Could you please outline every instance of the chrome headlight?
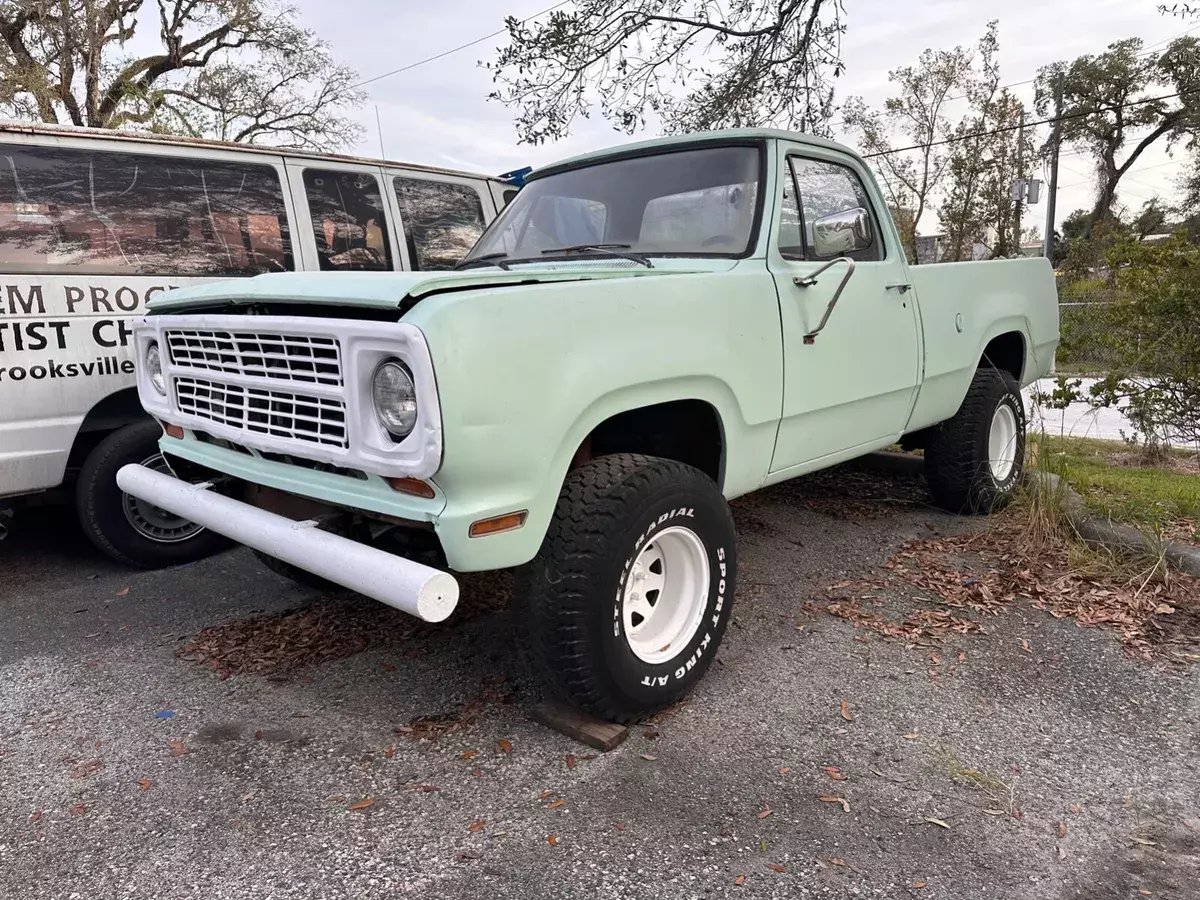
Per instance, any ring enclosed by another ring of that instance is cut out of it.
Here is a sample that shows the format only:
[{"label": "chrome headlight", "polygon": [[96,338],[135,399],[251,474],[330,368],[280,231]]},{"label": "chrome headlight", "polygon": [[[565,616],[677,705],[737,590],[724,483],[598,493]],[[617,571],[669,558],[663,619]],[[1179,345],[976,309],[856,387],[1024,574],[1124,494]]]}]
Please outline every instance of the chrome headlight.
[{"label": "chrome headlight", "polygon": [[151,342],[146,352],[145,365],[150,381],[160,395],[166,396],[165,381],[160,350],[157,342]]},{"label": "chrome headlight", "polygon": [[409,369],[402,362],[391,360],[378,365],[373,378],[372,393],[376,413],[384,428],[397,440],[403,439],[411,433],[417,421],[417,404],[414,383]]}]

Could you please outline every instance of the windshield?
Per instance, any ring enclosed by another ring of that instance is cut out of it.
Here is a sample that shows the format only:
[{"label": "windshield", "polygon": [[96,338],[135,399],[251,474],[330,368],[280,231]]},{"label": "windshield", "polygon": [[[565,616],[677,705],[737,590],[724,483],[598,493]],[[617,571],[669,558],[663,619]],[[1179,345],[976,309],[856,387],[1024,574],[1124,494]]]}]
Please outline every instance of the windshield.
[{"label": "windshield", "polygon": [[751,247],[759,192],[761,154],[757,146],[714,146],[613,160],[532,179],[487,230],[463,262],[501,254],[509,260],[544,259],[562,251],[587,253],[590,245],[624,249],[633,254],[741,256]]}]

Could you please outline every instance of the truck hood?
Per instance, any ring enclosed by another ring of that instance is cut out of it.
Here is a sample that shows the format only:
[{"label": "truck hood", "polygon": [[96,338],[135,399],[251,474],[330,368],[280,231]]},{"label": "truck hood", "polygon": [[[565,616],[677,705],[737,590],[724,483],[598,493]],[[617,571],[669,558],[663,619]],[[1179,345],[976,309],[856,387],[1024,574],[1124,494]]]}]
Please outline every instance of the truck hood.
[{"label": "truck hood", "polygon": [[482,289],[555,282],[640,277],[659,277],[687,271],[712,271],[711,260],[702,260],[699,268],[685,270],[677,267],[631,268],[624,266],[527,266],[506,271],[498,269],[472,269],[456,272],[306,272],[270,274],[208,283],[170,290],[155,297],[147,306],[152,313],[176,312],[191,307],[218,304],[246,305],[265,302],[306,303],[395,309],[435,293],[478,288]]}]

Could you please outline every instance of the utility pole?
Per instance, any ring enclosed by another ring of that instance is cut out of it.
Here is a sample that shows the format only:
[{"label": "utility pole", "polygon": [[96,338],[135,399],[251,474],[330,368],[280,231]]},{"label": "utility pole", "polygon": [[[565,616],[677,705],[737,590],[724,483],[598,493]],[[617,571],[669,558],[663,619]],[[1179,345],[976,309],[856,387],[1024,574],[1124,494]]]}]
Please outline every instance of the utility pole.
[{"label": "utility pole", "polygon": [[1022,102],[1021,108],[1018,132],[1017,163],[1017,174],[1018,184],[1022,186],[1014,202],[1013,243],[1017,257],[1021,255],[1021,224],[1022,202],[1024,194],[1025,174],[1023,158],[1023,150],[1025,115],[1024,107]]},{"label": "utility pole", "polygon": [[1064,74],[1060,71],[1055,78],[1055,120],[1052,127],[1050,165],[1043,256],[1051,259],[1053,251],[1053,239],[1056,211],[1056,200],[1062,123],[1061,125]]}]

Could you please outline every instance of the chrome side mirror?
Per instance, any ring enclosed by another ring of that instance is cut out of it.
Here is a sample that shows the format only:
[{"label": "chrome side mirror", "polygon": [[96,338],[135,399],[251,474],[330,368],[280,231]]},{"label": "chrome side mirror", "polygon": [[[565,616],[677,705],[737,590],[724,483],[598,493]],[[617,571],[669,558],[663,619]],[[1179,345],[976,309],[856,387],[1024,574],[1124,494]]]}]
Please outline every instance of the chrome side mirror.
[{"label": "chrome side mirror", "polygon": [[813,250],[817,258],[829,258],[867,249],[873,244],[874,238],[870,215],[862,206],[830,214],[816,219],[813,223]]}]

